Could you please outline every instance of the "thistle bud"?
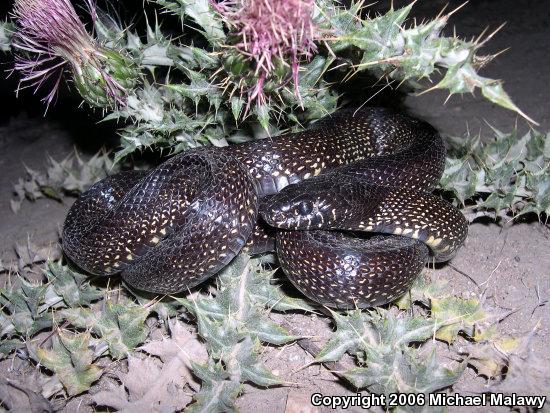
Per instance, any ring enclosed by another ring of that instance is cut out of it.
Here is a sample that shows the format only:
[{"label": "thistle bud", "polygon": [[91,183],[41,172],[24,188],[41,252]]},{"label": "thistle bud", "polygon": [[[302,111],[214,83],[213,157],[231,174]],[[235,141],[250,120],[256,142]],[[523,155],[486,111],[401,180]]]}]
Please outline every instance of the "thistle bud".
[{"label": "thistle bud", "polygon": [[[104,108],[124,104],[129,90],[138,82],[139,74],[137,67],[131,59],[119,52],[100,45],[86,30],[69,0],[16,0],[13,15],[16,20],[16,28],[13,45],[17,49],[15,69],[21,73],[20,87],[33,87],[35,91],[47,82],[53,85],[51,91],[42,99],[48,106],[55,98],[64,72],[69,70],[79,93],[90,105]],[[88,3],[92,16],[96,16],[94,5],[91,0]]]},{"label": "thistle bud", "polygon": [[80,66],[73,67],[73,80],[77,89],[86,102],[92,106],[105,107],[113,106],[115,104],[124,103],[128,92],[135,86],[139,74],[135,65],[129,58],[111,49],[100,47],[94,57],[94,61]]}]

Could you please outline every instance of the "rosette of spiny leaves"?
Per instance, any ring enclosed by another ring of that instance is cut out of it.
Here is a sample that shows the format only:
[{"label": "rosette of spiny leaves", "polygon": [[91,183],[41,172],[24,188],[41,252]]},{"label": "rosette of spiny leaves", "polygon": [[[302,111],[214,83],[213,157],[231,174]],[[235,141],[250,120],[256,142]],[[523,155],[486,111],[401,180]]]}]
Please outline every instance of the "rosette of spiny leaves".
[{"label": "rosette of spiny leaves", "polygon": [[[96,362],[100,357],[107,356],[115,360],[123,359],[136,350],[139,345],[145,342],[150,332],[145,320],[153,313],[166,320],[175,315],[175,303],[165,303],[160,300],[148,300],[140,296],[138,302],[126,294],[91,285],[89,276],[76,271],[60,262],[47,261],[43,270],[44,278],[37,282],[30,282],[20,276],[13,277],[11,283],[0,291],[0,304],[2,308],[0,315],[0,359],[12,354],[32,360],[54,373],[43,384],[44,394],[48,397],[60,392],[73,396],[88,390],[104,371]],[[51,334],[44,339],[39,333],[47,333],[51,329]]]},{"label": "rosette of spiny leaves", "polygon": [[2,306],[1,321],[1,337],[13,339],[12,346],[2,346],[2,353],[7,354],[15,347],[21,347],[24,342],[39,332],[52,327],[55,319],[58,323],[64,321],[73,328],[90,332],[98,353],[108,352],[113,358],[119,359],[123,358],[145,340],[149,332],[144,322],[151,313],[157,311],[157,306],[136,304],[133,300],[122,295],[102,301],[105,296],[105,291],[90,284],[88,276],[73,270],[68,266],[59,262],[47,261],[44,271],[45,281],[32,283],[19,276],[15,278],[12,284],[0,290],[0,302]]},{"label": "rosette of spiny leaves", "polygon": [[75,306],[87,306],[103,297],[99,289],[90,285],[87,280],[87,276],[74,271],[68,267],[52,261],[47,261],[44,273],[45,278],[44,282],[30,282],[18,275],[5,287],[0,289],[0,302],[2,309],[0,316],[0,323],[1,327],[0,336],[3,341],[0,347],[0,355],[5,356],[15,349],[23,347],[26,341],[39,332],[52,327],[53,323],[55,310]]},{"label": "rosette of spiny leaves", "polygon": [[357,310],[343,314],[332,312],[336,327],[336,331],[317,356],[315,361],[322,362],[338,361],[346,352],[355,357],[359,367],[340,373],[358,388],[366,388],[370,391],[378,394],[401,393],[428,393],[450,386],[458,380],[464,368],[463,364],[452,367],[444,366],[437,358],[434,349],[415,348],[412,343],[422,343],[432,338],[440,325],[439,320],[417,316],[410,316],[403,313],[396,314],[382,309],[364,312]]},{"label": "rosette of spiny leaves", "polygon": [[8,285],[0,290],[0,304],[2,308],[2,312],[0,312],[0,338],[2,338],[1,354],[5,356],[10,353],[13,349],[24,346],[24,340],[40,331],[52,326],[52,315],[47,311],[48,307],[45,300],[47,286],[40,284],[30,282],[21,277],[17,277]]},{"label": "rosette of spiny leaves", "polygon": [[[317,355],[315,360],[322,363],[339,361],[347,352],[354,360],[358,367],[347,368],[343,363],[343,368],[335,373],[346,379],[357,388],[380,394],[399,393],[428,393],[449,388],[458,381],[467,366],[472,367],[480,375],[490,378],[500,375],[508,365],[507,355],[517,347],[518,340],[501,334],[496,326],[507,314],[487,310],[478,298],[465,299],[448,293],[443,284],[430,282],[423,276],[415,281],[410,293],[396,302],[397,308],[369,310],[365,311],[355,310],[343,312],[330,311],[336,330]],[[454,365],[445,365],[437,354],[434,340],[443,341],[456,356]],[[416,411],[414,406],[402,406],[403,411]]]},{"label": "rosette of spiny leaves", "polygon": [[93,340],[89,332],[75,333],[59,329],[52,338],[52,345],[48,348],[38,346],[32,340],[26,344],[31,358],[55,374],[48,378],[45,385],[53,393],[65,389],[68,396],[75,396],[88,390],[93,383],[101,377],[103,369],[93,362],[100,356],[94,350]]},{"label": "rosette of spiny leaves", "polygon": [[262,363],[259,357],[261,344],[283,345],[300,338],[292,335],[279,325],[268,318],[269,310],[284,311],[295,309],[310,310],[309,306],[301,300],[291,298],[283,294],[277,286],[271,284],[272,271],[267,271],[263,269],[258,259],[251,259],[245,254],[241,254],[219,275],[218,286],[214,296],[199,295],[191,299],[178,299],[196,318],[198,333],[205,341],[210,360],[204,365],[195,364],[193,368],[195,373],[202,381],[202,388],[195,396],[195,403],[191,406],[190,411],[233,411],[235,400],[243,390],[243,383],[247,382],[262,387],[281,385],[283,381],[271,373]]},{"label": "rosette of spiny leaves", "polygon": [[534,213],[541,219],[550,215],[550,135],[532,129],[521,137],[516,129],[506,133],[493,128],[494,138],[488,141],[478,136],[467,135],[466,138],[454,139],[450,140],[452,147],[447,157],[445,171],[440,184],[443,189],[452,193],[461,205],[465,205],[471,219],[485,215],[491,215],[505,219],[510,213],[514,218],[529,213]]},{"label": "rosette of spiny leaves", "polygon": [[93,334],[98,353],[108,352],[114,359],[123,359],[147,338],[149,331],[145,324],[146,319],[152,311],[152,308],[135,304],[132,300],[121,298],[120,300],[108,299],[103,302],[100,309],[87,307],[72,307],[61,310],[57,314],[60,319],[64,320],[77,329],[89,331]]}]

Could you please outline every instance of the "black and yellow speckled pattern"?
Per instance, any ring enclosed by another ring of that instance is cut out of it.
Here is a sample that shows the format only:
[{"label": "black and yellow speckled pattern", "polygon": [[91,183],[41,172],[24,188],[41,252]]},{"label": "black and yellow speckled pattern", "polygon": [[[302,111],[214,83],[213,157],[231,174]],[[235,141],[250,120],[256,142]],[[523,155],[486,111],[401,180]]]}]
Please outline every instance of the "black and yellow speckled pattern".
[{"label": "black and yellow speckled pattern", "polygon": [[[448,259],[465,239],[466,227],[463,217],[451,206],[429,193],[439,180],[443,170],[444,148],[440,137],[431,126],[423,122],[379,108],[367,108],[356,112],[345,110],[321,120],[308,131],[220,149],[196,149],[177,155],[150,172],[126,172],[107,178],[90,188],[71,208],[63,228],[63,248],[67,255],[81,267],[95,274],[121,273],[126,281],[137,288],[160,293],[171,293],[191,288],[221,269],[245,246],[249,251],[258,252],[273,249],[272,230],[257,222],[259,203],[265,220],[275,227],[299,230],[277,232],[278,250],[283,267],[296,285],[312,298],[329,305],[342,307],[375,305],[391,300],[406,290],[425,262],[429,251],[437,259]],[[300,229],[322,229],[397,234],[401,237],[376,237],[370,240],[359,240],[342,234]]]},{"label": "black and yellow speckled pattern", "polygon": [[[464,241],[467,234],[467,222],[457,209],[437,196],[416,189],[368,184],[360,177],[340,174],[335,171],[286,188],[261,204],[261,215],[269,225],[283,229],[276,234],[277,253],[283,269],[291,281],[305,294],[326,305],[344,308],[365,307],[387,303],[407,291],[430,256],[435,261],[447,261],[453,256]],[[396,236],[364,239],[343,237],[336,239],[337,232],[326,232],[318,230],[346,231],[356,236],[367,233],[392,234]],[[346,241],[345,247],[335,247],[335,241]]]},{"label": "black and yellow speckled pattern", "polygon": [[253,229],[257,219],[258,201],[255,184],[242,164],[233,158],[214,149],[200,149],[175,156],[149,173],[123,173],[104,179],[93,186],[74,203],[65,221],[62,238],[64,252],[78,265],[91,273],[105,275],[122,271],[123,278],[134,287],[149,291],[167,293],[184,290],[198,284],[227,264],[242,248]]},{"label": "black and yellow speckled pattern", "polygon": [[277,252],[281,265],[295,286],[311,299],[328,306],[342,308],[362,308],[385,304],[396,299],[408,291],[412,283],[425,265],[428,255],[428,249],[424,244],[409,238],[394,236],[377,236],[367,239],[363,239],[340,232],[320,231],[279,231],[277,235]]}]

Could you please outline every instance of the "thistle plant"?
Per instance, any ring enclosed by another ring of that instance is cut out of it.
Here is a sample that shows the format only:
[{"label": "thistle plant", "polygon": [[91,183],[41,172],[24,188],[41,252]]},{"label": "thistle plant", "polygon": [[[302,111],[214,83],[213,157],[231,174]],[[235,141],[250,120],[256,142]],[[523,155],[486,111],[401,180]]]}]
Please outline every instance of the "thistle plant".
[{"label": "thistle plant", "polygon": [[196,317],[198,333],[205,341],[209,357],[208,362],[204,364],[193,363],[193,371],[202,381],[201,391],[195,395],[195,402],[189,411],[232,411],[237,397],[243,390],[243,383],[247,382],[263,387],[280,385],[284,382],[264,367],[258,358],[262,343],[279,346],[298,339],[269,318],[269,311],[310,310],[310,306],[302,300],[289,298],[282,293],[277,285],[271,285],[272,271],[267,271],[263,268],[259,259],[251,259],[245,254],[241,254],[234,262],[223,271],[218,278],[218,288],[213,297],[200,295],[191,299],[183,299],[177,300]]},{"label": "thistle plant", "polygon": [[[135,86],[138,76],[138,70],[130,59],[120,52],[102,46],[88,33],[69,0],[16,0],[13,11],[16,27],[12,44],[16,52],[15,70],[21,74],[21,86],[38,89],[47,82],[51,83],[50,90],[43,99],[47,106],[55,99],[65,70],[70,70],[73,83],[80,94],[91,106],[105,107],[124,104],[128,91]],[[90,13],[95,17],[94,2],[90,0],[88,4]]]},{"label": "thistle plant", "polygon": [[[525,116],[504,91],[502,82],[481,76],[476,71],[494,57],[478,54],[491,35],[471,41],[441,35],[451,16],[443,14],[419,24],[406,21],[413,5],[368,18],[362,2],[352,2],[347,8],[332,0],[154,0],[166,11],[177,16],[186,29],[182,36],[169,37],[158,22],[148,24],[145,33],[138,33],[87,3],[94,30],[87,30],[69,0],[16,0],[12,22],[0,23],[0,50],[13,49],[22,87],[52,87],[43,100],[50,106],[64,78],[73,84],[86,103],[106,110],[105,121],[120,121],[121,146],[113,159],[99,155],[88,161],[75,157],[50,162],[45,174],[28,167],[28,176],[16,185],[15,211],[23,199],[58,198],[84,191],[90,184],[120,167],[117,162],[137,151],[150,147],[172,153],[203,145],[223,146],[289,130],[299,130],[343,105],[350,96],[340,95],[332,82],[343,82],[364,70],[393,86],[404,85],[420,93],[436,88],[459,94],[479,90],[485,99]],[[274,375],[261,361],[262,348],[301,342],[304,338],[271,320],[270,312],[323,311],[285,293],[278,287],[273,268],[242,254],[219,275],[215,287],[173,298],[147,297],[126,288],[113,290],[62,263],[46,262],[42,279],[30,282],[21,274],[0,290],[0,357],[16,356],[51,373],[41,392],[49,398],[91,393],[91,387],[110,373],[105,364],[127,365],[128,373],[119,373],[91,398],[95,405],[122,410],[233,411],[246,382],[262,388],[286,384],[286,377]],[[335,329],[319,351],[312,354],[315,363],[351,360],[354,364],[335,372],[358,388],[380,393],[450,391],[468,365],[487,378],[498,377],[508,366],[508,355],[517,348],[518,340],[500,334],[497,327],[502,315],[493,313],[480,298],[462,298],[444,292],[439,285],[420,279],[407,296],[385,309],[328,313]],[[495,211],[499,217],[533,212],[546,218],[550,211],[549,136],[533,131],[523,137],[496,131],[496,140],[483,144],[478,136],[454,141],[440,187],[454,197],[456,203],[477,215]],[[441,341],[457,362],[444,363],[436,350]],[[190,350],[195,359],[181,349]]]},{"label": "thistle plant", "polygon": [[[18,0],[14,13],[16,29],[11,42],[25,84],[39,86],[52,77],[58,85],[61,73],[66,66],[80,94],[92,105],[112,108],[106,119],[122,121],[121,147],[116,157],[117,161],[135,151],[151,147],[176,152],[200,145],[221,145],[287,130],[298,130],[333,111],[347,99],[330,86],[332,82],[344,82],[359,71],[366,71],[396,87],[404,84],[420,93],[436,88],[448,90],[450,94],[472,93],[478,88],[484,98],[527,117],[505,92],[501,81],[480,76],[477,71],[495,57],[478,54],[480,50],[493,34],[470,41],[441,35],[452,13],[439,15],[422,23],[407,23],[413,4],[373,17],[366,17],[363,2],[353,2],[347,8],[332,0],[223,1],[195,0],[155,0],[161,7],[180,18],[183,27],[194,27],[180,37],[172,38],[163,33],[160,22],[151,24],[145,33],[135,32],[91,6],[95,37],[87,33],[68,0],[48,0],[39,8],[33,0]],[[57,24],[43,32],[38,27],[50,17],[57,17]],[[66,31],[71,33],[71,42],[61,42]],[[54,89],[45,99],[49,104],[55,95]],[[433,85],[428,82],[440,77]]]},{"label": "thistle plant", "polygon": [[480,216],[488,215],[507,220],[531,213],[536,214],[540,220],[547,220],[550,215],[550,135],[532,129],[521,137],[515,128],[509,134],[493,128],[494,136],[491,140],[469,135],[464,138],[454,138],[450,140],[452,147],[446,160],[446,167],[440,185],[445,190],[452,194],[457,204],[463,207],[466,214],[472,220]]}]

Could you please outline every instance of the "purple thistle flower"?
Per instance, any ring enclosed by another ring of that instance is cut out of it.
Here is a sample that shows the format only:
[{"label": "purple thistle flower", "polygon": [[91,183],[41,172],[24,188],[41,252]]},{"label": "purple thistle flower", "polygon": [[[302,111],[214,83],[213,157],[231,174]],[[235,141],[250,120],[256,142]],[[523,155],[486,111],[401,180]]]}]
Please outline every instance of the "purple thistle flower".
[{"label": "purple thistle flower", "polygon": [[230,27],[234,27],[240,38],[239,42],[234,45],[241,53],[255,61],[255,74],[259,77],[256,85],[249,93],[249,103],[255,99],[262,103],[265,99],[263,88],[266,81],[276,68],[276,59],[290,66],[296,95],[301,100],[298,88],[298,77],[301,59],[310,59],[317,49],[315,43],[317,36],[317,28],[311,19],[314,5],[313,0],[228,0],[217,3],[213,3],[215,8],[225,19]]},{"label": "purple thistle flower", "polygon": [[[17,25],[13,45],[19,51],[16,55],[15,68],[22,76],[18,90],[27,87],[33,87],[35,92],[48,81],[52,82],[52,89],[42,100],[49,106],[57,94],[62,77],[67,68],[71,70],[77,88],[86,101],[95,106],[107,106],[112,103],[116,104],[122,102],[127,93],[126,87],[133,84],[133,80],[129,82],[128,75],[133,72],[131,62],[117,52],[101,46],[86,30],[69,0],[16,0],[13,13]],[[93,0],[87,0],[88,9],[93,19],[97,16]],[[129,66],[121,72],[120,64]],[[113,68],[113,64],[119,64]]]}]

